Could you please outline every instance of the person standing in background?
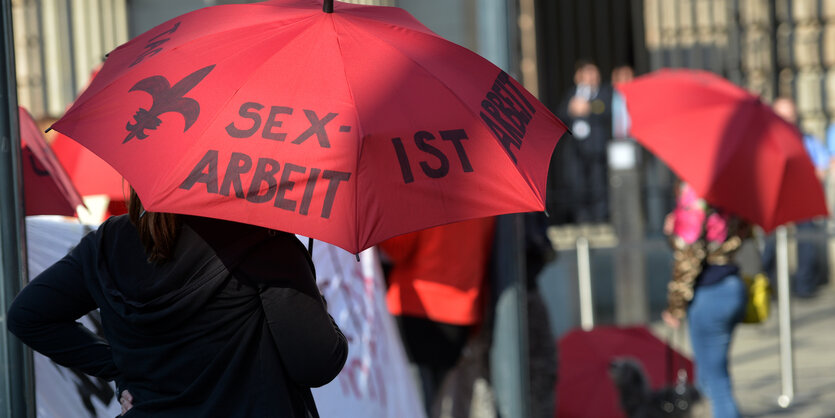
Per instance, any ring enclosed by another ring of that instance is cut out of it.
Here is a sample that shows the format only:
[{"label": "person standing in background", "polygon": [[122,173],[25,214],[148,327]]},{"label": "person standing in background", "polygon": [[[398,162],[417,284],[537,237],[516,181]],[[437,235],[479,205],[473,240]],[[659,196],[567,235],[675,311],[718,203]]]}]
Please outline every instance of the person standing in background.
[{"label": "person standing in background", "polygon": [[567,179],[571,182],[570,188],[574,206],[573,221],[577,223],[593,223],[608,222],[609,216],[607,147],[612,135],[612,90],[611,86],[601,84],[600,72],[597,66],[589,61],[582,60],[577,63],[574,78],[575,85],[561,103],[557,113],[571,130],[572,135],[565,138],[566,144],[564,151],[566,155],[564,167]]},{"label": "person standing in background", "polygon": [[552,332],[548,311],[539,286],[538,278],[541,271],[556,258],[556,253],[547,235],[547,219],[543,212],[525,213],[525,262],[527,297],[528,353],[529,364],[530,416],[534,418],[554,418],[556,407],[556,389],[558,369],[558,355],[557,338]]},{"label": "person standing in background", "polygon": [[[615,88],[612,93],[612,133],[614,139],[625,139],[629,137],[629,131],[631,122],[625,100],[621,94]],[[616,88],[619,84],[631,82],[634,78],[634,72],[631,66],[623,64],[613,68],[611,77],[612,85]]]},{"label": "person standing in background", "polygon": [[735,326],[742,321],[746,306],[747,292],[734,257],[744,240],[750,236],[750,226],[738,218],[711,207],[686,183],[682,183],[677,192],[677,205],[674,211],[666,217],[664,228],[674,252],[673,274],[668,286],[668,307],[662,314],[663,321],[673,328],[678,328],[682,320],[687,319],[693,353],[696,376],[700,386],[710,401],[713,418],[736,418],[741,415],[733,395],[732,382],[728,367],[730,347]]},{"label": "person standing in background", "polygon": [[379,244],[381,251],[391,264],[387,276],[388,288],[386,298],[389,310],[395,318],[410,362],[417,367],[427,415],[432,416],[433,406],[438,400],[438,393],[445,378],[457,363],[465,346],[484,316],[486,280],[494,235],[495,218],[489,217],[444,225],[394,237]]}]

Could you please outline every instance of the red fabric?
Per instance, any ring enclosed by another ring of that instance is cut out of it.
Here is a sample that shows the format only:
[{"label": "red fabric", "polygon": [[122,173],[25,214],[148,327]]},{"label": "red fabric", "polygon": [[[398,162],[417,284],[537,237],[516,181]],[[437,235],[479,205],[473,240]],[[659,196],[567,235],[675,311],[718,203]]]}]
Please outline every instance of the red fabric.
[{"label": "red fabric", "polygon": [[661,70],[618,86],[625,97],[632,124],[631,134],[663,161],[709,203],[759,225],[767,232],[786,222],[809,219],[815,216],[827,214],[823,190],[803,145],[800,132],[774,113],[769,106],[747,91],[712,73],[695,70]]},{"label": "red fabric", "polygon": [[488,260],[490,256],[495,224],[495,218],[481,218],[432,228],[396,237],[383,242],[379,247],[392,259],[393,267],[389,275],[389,288],[387,294],[387,303],[391,314],[418,317],[455,325],[472,325],[478,323],[482,318]]},{"label": "red fabric", "polygon": [[102,159],[76,142],[61,134],[57,134],[51,145],[52,149],[73,180],[82,196],[99,195],[105,195],[113,201],[124,201],[126,194],[123,190],[123,180],[121,175]]},{"label": "red fabric", "polygon": [[37,126],[33,118],[26,109],[19,107],[19,119],[21,143],[21,156],[24,188],[25,212],[26,216],[37,215],[55,215],[74,216],[77,206],[83,205],[81,197],[67,174],[50,148]]},{"label": "red fabric", "polygon": [[[658,339],[646,327],[626,327],[600,326],[589,331],[575,330],[564,335],[558,342],[559,361],[557,392],[557,416],[564,418],[605,417],[617,418],[625,416],[621,409],[619,394],[609,374],[609,365],[612,360],[621,357],[630,357],[641,362],[653,390],[672,384],[671,379],[672,374],[667,365],[668,348],[665,342]],[[673,352],[673,370],[686,369],[689,383],[693,381],[693,363],[679,353]]]},{"label": "red fabric", "polygon": [[297,233],[331,243],[354,253],[396,235],[441,224],[505,213],[543,210],[547,172],[555,145],[566,128],[549,110],[501,70],[473,52],[438,37],[402,9],[335,2],[334,13],[323,13],[321,1],[276,0],[258,3],[215,6],[194,11],[168,21],[112,51],[96,78],[54,128],[81,143],[115,167],[134,186],[147,209],[227,219]]}]

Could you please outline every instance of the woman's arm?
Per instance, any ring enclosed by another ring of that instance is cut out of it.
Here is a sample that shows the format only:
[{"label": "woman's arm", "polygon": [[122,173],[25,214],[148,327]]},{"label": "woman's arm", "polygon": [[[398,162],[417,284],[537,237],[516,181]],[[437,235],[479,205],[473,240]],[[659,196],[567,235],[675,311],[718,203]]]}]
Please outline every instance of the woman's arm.
[{"label": "woman's arm", "polygon": [[308,387],[317,387],[327,384],[337,376],[346,362],[348,351],[348,342],[333,319],[328,313],[320,295],[312,295],[304,290],[287,287],[271,286],[262,290],[261,297],[268,323],[288,374],[293,381]]},{"label": "woman's arm", "polygon": [[109,344],[104,340],[75,320],[97,307],[83,282],[82,268],[77,258],[86,245],[90,245],[93,235],[88,235],[70,254],[50,267],[33,280],[17,295],[7,314],[8,329],[30,347],[52,359],[57,363],[64,366],[78,369],[87,374],[107,379],[115,379],[119,373],[113,361]]},{"label": "woman's arm", "polygon": [[304,247],[294,236],[284,233],[278,235],[257,246],[235,270],[235,276],[251,283],[257,283],[260,288],[260,295],[268,324],[289,378],[303,386],[318,387],[328,383],[336,377],[344,366],[348,352],[348,342],[333,319],[328,313],[323,299],[316,285],[312,263]]}]

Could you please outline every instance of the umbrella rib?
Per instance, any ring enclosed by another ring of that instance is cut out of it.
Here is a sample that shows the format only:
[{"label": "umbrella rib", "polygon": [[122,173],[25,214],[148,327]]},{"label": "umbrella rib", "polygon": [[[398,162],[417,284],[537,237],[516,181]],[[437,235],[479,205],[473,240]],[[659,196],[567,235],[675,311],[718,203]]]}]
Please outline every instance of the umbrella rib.
[{"label": "umbrella rib", "polygon": [[[364,144],[364,131],[359,114],[359,110],[356,104],[355,96],[350,84],[346,70],[346,66],[343,59],[343,73],[347,90],[354,104],[355,116],[358,130],[359,130],[359,142],[357,149],[355,172],[356,178],[354,184],[355,189],[354,194],[356,201],[354,205],[355,212],[354,215],[354,224],[355,232],[362,230],[359,224],[360,220],[359,213],[359,177],[360,161]],[[335,19],[331,19],[340,58],[343,58],[343,50],[336,26]],[[354,243],[357,249],[361,247],[359,241]],[[354,233],[353,235],[359,239],[359,233]]]},{"label": "umbrella rib", "polygon": [[[371,32],[365,31],[365,32],[381,41],[395,51],[411,61],[419,68],[429,75],[448,91],[473,117],[476,120],[480,120],[480,116],[476,114],[459,95],[443,81],[426,68],[418,61],[395,46],[385,39]],[[523,179],[528,186],[529,191],[533,192],[537,190],[528,176],[523,175],[519,169],[518,165],[514,164],[516,171]],[[433,37],[448,43],[453,47],[463,49],[465,53],[473,54],[473,52],[454,43],[438,36]],[[431,36],[421,32],[398,26],[420,36],[431,37]],[[505,154],[510,155],[506,149],[502,148]],[[498,141],[491,142],[498,146]],[[496,68],[500,71],[503,70]]]},{"label": "umbrella rib", "polygon": [[[749,153],[754,151],[744,146],[738,139],[730,143],[731,147],[725,147],[717,160],[717,168],[710,183],[711,187],[705,192],[705,198],[712,195],[719,179],[734,178],[724,173],[734,168],[735,156],[741,153]],[[764,132],[762,121],[754,119],[753,114],[745,115],[745,119],[739,118],[744,122],[744,126],[751,126],[753,131]],[[735,213],[732,208],[724,208],[719,205],[715,204],[714,205],[744,219],[751,214],[745,214]],[[753,145],[758,148],[764,144],[764,140],[760,137],[759,141]],[[779,192],[776,198],[779,199]],[[782,171],[786,167],[781,167]]]}]

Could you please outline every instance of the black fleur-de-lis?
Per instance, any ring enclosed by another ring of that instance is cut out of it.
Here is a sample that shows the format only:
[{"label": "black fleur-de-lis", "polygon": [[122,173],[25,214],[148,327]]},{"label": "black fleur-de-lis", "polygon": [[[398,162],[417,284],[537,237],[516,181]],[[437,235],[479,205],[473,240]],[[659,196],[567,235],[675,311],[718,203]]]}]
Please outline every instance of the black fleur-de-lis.
[{"label": "black fleur-de-lis", "polygon": [[200,111],[199,103],[195,100],[184,96],[209,74],[216,65],[210,65],[194,72],[181,80],[172,87],[165,77],[159,75],[146,78],[136,83],[129,91],[144,91],[150,94],[153,99],[152,106],[148,109],[140,108],[134,116],[135,123],[131,122],[126,123],[127,136],[122,143],[126,143],[135,137],[141,140],[147,138],[146,130],[155,130],[161,123],[159,116],[165,113],[172,112],[180,113],[183,117],[185,122],[184,132],[188,130],[197,119]]}]

